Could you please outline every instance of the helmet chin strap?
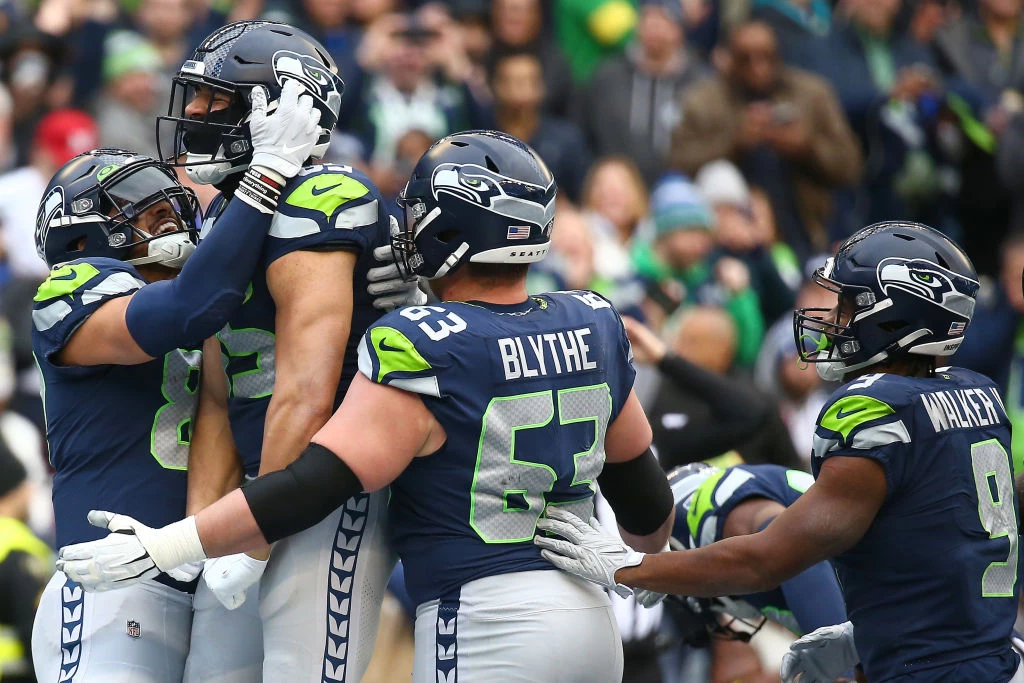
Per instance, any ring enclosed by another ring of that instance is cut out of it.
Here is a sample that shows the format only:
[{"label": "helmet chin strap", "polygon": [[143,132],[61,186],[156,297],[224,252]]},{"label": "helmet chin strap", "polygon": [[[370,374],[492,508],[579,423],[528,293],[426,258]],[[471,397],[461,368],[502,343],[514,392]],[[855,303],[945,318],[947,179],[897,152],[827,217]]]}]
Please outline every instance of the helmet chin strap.
[{"label": "helmet chin strap", "polygon": [[195,250],[196,246],[186,233],[180,232],[158,237],[148,242],[148,256],[126,260],[126,263],[133,265],[158,264],[173,269],[180,269]]}]

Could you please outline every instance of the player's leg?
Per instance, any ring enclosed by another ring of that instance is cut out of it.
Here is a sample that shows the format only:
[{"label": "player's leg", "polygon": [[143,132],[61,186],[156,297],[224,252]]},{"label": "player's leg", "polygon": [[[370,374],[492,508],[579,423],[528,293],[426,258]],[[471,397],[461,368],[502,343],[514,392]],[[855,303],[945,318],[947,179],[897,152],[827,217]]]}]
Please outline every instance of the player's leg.
[{"label": "player's leg", "polygon": [[204,582],[200,580],[194,597],[191,642],[185,670],[184,683],[259,683],[262,678],[263,656],[263,642],[262,625],[258,614],[259,596],[258,584],[249,588],[245,604],[234,610],[228,610],[222,606]]},{"label": "player's leg", "polygon": [[623,663],[620,637],[608,597],[599,588],[557,571],[532,571],[492,576],[469,583],[450,599],[425,603],[417,609],[415,654],[413,683],[436,683],[456,680],[460,683],[485,683],[497,680],[519,683],[556,680],[568,683],[620,683]]},{"label": "player's leg", "polygon": [[190,595],[154,582],[145,582],[116,591],[101,593],[86,593],[58,571],[43,592],[34,625],[32,643],[33,659],[37,678],[42,681],[73,681],[77,683],[160,683],[182,679],[191,625],[192,599]]},{"label": "player's leg", "polygon": [[387,490],[375,494],[356,496],[315,527],[275,544],[267,569],[260,583],[260,612],[264,633],[264,680],[297,683],[319,683],[324,680],[352,683],[359,681],[365,671],[372,653],[378,625],[380,606],[395,560],[388,543],[386,524]]}]

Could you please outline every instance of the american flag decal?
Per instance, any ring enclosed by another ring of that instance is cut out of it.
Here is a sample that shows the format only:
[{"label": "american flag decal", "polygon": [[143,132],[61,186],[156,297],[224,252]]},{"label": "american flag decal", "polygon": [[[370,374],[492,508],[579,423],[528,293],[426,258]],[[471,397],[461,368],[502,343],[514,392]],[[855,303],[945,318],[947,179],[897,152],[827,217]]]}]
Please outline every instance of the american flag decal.
[{"label": "american flag decal", "polygon": [[513,226],[509,226],[507,236],[508,239],[528,239],[530,236],[530,226],[524,225],[517,225]]},{"label": "american flag decal", "polygon": [[133,638],[141,638],[141,627],[139,621],[129,620],[127,622],[127,635]]},{"label": "american flag decal", "polygon": [[950,325],[948,335],[959,335],[963,334],[966,328],[967,323],[963,322],[955,322]]}]

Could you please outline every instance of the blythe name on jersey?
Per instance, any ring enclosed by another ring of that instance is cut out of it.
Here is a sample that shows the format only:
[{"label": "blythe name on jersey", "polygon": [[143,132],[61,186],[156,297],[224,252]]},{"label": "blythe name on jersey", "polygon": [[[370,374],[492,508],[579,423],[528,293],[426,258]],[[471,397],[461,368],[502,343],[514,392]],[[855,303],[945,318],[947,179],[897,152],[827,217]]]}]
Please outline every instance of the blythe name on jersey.
[{"label": "blythe name on jersey", "polygon": [[597,363],[592,357],[593,353],[585,338],[593,333],[589,327],[549,333],[501,338],[497,340],[505,380],[526,379],[541,376],[556,375],[593,370],[597,368]]},{"label": "blythe name on jersey", "polygon": [[1002,404],[995,387],[935,391],[923,394],[920,397],[936,433],[951,429],[993,425],[1002,422],[997,406]]}]

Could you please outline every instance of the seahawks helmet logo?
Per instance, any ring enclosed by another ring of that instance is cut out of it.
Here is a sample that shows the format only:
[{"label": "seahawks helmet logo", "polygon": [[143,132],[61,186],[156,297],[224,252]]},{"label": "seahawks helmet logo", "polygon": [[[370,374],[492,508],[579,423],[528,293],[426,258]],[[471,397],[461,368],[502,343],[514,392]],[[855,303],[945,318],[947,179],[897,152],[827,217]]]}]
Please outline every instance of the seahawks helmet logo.
[{"label": "seahawks helmet logo", "polygon": [[279,50],[274,55],[272,61],[276,81],[280,87],[289,80],[298,80],[310,94],[337,115],[341,104],[341,82],[339,77],[323,64],[313,57],[286,50]]},{"label": "seahawks helmet logo", "polygon": [[975,302],[974,298],[963,293],[956,287],[955,282],[964,278],[926,259],[910,259],[891,257],[878,262],[877,277],[881,290],[888,296],[893,288],[929,301],[957,314],[970,318],[973,313]]},{"label": "seahawks helmet logo", "polygon": [[63,187],[58,185],[48,193],[40,204],[37,216],[35,234],[35,242],[38,255],[45,260],[45,242],[53,219],[63,215],[64,210],[65,198]]},{"label": "seahawks helmet logo", "polygon": [[[491,212],[524,222],[540,226],[546,236],[550,235],[548,228],[554,218],[555,208],[555,195],[553,186],[543,187],[505,176],[475,164],[458,164],[448,163],[438,165],[433,172],[431,180],[432,192],[435,199],[445,194],[476,205]],[[514,188],[519,196],[510,196],[506,190]]]}]

